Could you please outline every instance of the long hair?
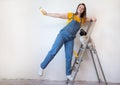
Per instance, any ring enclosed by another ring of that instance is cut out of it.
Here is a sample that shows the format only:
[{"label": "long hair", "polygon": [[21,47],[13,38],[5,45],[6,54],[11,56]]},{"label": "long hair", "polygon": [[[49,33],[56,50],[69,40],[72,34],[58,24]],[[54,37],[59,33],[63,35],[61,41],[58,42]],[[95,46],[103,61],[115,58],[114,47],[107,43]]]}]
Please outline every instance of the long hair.
[{"label": "long hair", "polygon": [[82,5],[84,6],[84,11],[80,16],[81,18],[86,17],[86,5],[84,3],[80,3],[77,7],[75,14],[76,16],[78,14],[78,10],[77,12],[79,6]]}]

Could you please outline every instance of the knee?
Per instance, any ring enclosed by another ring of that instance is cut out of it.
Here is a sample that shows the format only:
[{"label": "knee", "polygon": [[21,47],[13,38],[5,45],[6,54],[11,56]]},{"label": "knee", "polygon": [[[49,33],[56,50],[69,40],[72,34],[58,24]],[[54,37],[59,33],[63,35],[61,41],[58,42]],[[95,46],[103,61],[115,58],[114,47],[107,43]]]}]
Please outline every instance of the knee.
[{"label": "knee", "polygon": [[50,51],[49,51],[48,55],[49,53],[49,55],[54,57],[55,56],[57,52],[56,52],[52,50]]}]

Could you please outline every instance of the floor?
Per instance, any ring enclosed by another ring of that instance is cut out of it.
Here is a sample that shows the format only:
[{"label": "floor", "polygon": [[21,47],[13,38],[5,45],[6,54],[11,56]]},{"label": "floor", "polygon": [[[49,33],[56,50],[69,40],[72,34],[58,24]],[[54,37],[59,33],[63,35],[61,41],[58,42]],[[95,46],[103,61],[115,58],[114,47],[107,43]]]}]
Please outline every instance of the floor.
[{"label": "floor", "polygon": [[[0,85],[68,85],[64,82],[66,81],[49,81],[45,80],[47,81],[43,80],[32,80],[30,79],[26,80],[20,79],[22,80],[15,80],[9,79],[11,80],[7,80],[3,79],[5,80],[0,80]],[[74,85],[106,85],[102,83],[100,83],[100,84],[96,82],[97,83],[93,82],[75,82]],[[118,84],[109,83],[108,85],[120,85],[120,83]]]}]

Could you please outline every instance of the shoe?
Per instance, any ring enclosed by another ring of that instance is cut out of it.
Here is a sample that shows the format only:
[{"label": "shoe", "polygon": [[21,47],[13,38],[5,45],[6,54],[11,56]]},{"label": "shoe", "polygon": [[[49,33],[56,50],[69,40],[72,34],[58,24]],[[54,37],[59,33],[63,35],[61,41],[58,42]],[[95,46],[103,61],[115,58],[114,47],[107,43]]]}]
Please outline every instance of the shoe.
[{"label": "shoe", "polygon": [[40,66],[38,74],[41,76],[43,76],[44,71]]},{"label": "shoe", "polygon": [[71,82],[73,79],[74,78],[70,75],[65,76],[67,77],[67,80],[68,78]]}]

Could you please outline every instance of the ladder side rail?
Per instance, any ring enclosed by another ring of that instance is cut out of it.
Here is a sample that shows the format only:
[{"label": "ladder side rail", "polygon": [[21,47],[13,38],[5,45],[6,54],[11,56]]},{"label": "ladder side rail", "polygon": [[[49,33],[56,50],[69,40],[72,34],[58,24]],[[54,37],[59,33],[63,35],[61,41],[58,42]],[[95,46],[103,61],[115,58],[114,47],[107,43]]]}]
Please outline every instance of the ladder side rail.
[{"label": "ladder side rail", "polygon": [[73,80],[71,85],[75,84],[74,83],[74,81],[79,70],[80,66],[81,63],[84,57],[84,54],[86,50],[86,47],[83,51],[82,49],[82,52],[78,60],[79,61],[78,64],[77,69],[75,69],[76,71],[73,77]]},{"label": "ladder side rail", "polygon": [[89,50],[92,58],[93,63],[96,73],[99,83],[100,83],[100,79],[99,74],[97,68],[93,55],[92,50]]},{"label": "ladder side rail", "polygon": [[98,63],[100,67],[100,69],[102,73],[103,78],[106,85],[107,85],[107,82],[103,69],[99,58],[95,47],[94,48],[94,52],[97,58]]},{"label": "ladder side rail", "polygon": [[91,46],[93,47],[90,48],[91,50],[95,55],[98,62],[99,67],[101,71],[101,73],[105,83],[105,85],[108,85],[107,82],[103,69],[101,63],[96,49],[95,46],[94,42],[93,42],[91,38],[91,43],[92,41]]}]

